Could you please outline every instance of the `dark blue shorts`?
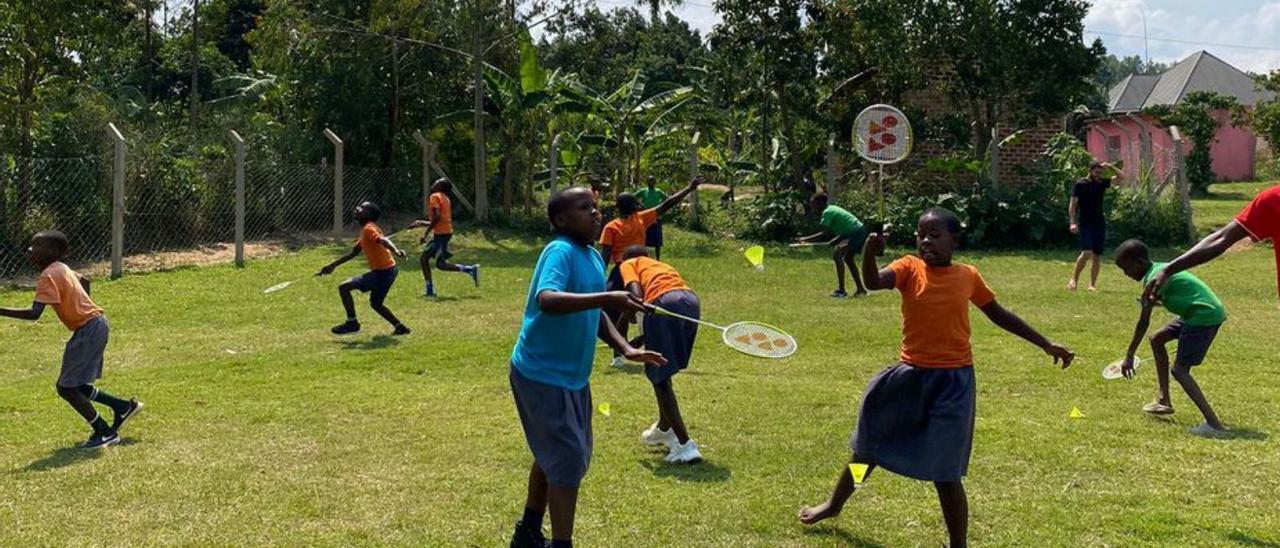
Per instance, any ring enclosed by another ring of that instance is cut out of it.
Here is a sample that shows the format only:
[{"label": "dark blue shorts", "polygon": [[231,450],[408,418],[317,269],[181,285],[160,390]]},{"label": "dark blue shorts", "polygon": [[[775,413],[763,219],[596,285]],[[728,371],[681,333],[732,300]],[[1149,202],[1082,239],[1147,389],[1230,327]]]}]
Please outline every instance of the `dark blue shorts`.
[{"label": "dark blue shorts", "polygon": [[[649,366],[645,367],[646,376],[654,385],[667,380],[678,372],[688,367],[698,330],[698,324],[676,318],[654,314],[647,314],[644,319],[644,345],[646,349],[662,354],[667,361],[667,365],[659,367]],[[654,304],[668,311],[700,320],[700,303],[696,294],[687,290],[675,290],[663,294],[656,299]]]},{"label": "dark blue shorts", "polygon": [[1104,251],[1106,239],[1106,227],[1091,227],[1079,226],[1078,230],[1079,246],[1082,251],[1090,251],[1097,255],[1102,255]]},{"label": "dark blue shorts", "polygon": [[527,443],[539,468],[545,473],[549,485],[566,488],[577,488],[587,473],[593,449],[592,419],[592,399],[589,385],[576,391],[528,379],[511,365],[509,379],[519,417]]},{"label": "dark blue shorts", "polygon": [[663,246],[663,228],[661,222],[655,222],[646,229],[645,242],[645,246],[650,247],[659,248]]},{"label": "dark blue shorts", "polygon": [[838,238],[835,243],[836,247],[847,243],[849,249],[852,254],[857,255],[861,254],[868,236],[868,231],[865,226],[848,235],[843,235]]},{"label": "dark blue shorts", "polygon": [[1175,319],[1159,331],[1175,338],[1178,342],[1174,364],[1186,367],[1192,367],[1202,364],[1222,324],[1206,326],[1194,326],[1188,325],[1181,319]]},{"label": "dark blue shorts", "polygon": [[429,258],[439,258],[446,261],[454,255],[449,251],[449,244],[453,234],[435,234],[432,239],[427,245],[423,254]]},{"label": "dark blue shorts", "polygon": [[861,462],[876,464],[891,472],[923,481],[950,482],[959,481],[966,474],[971,454],[976,408],[976,382],[972,367],[954,368],[923,368],[900,362],[876,374],[869,383],[863,396],[856,428],[851,439],[852,450]]},{"label": "dark blue shorts", "polygon": [[351,278],[348,282],[353,284],[355,289],[370,294],[370,305],[381,305],[398,276],[398,267],[394,266],[387,269],[370,271],[358,277]]}]

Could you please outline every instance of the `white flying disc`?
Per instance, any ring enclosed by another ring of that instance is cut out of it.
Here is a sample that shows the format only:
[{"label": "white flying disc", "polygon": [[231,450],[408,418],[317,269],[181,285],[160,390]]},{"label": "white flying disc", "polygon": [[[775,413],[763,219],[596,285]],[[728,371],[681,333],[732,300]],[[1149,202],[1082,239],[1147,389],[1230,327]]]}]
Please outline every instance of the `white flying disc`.
[{"label": "white flying disc", "polygon": [[[1111,380],[1119,379],[1124,377],[1122,370],[1124,359],[1122,359],[1111,363],[1102,369],[1102,375],[1104,379]],[[1134,369],[1135,371],[1142,365],[1142,359],[1135,356],[1134,361]]]}]

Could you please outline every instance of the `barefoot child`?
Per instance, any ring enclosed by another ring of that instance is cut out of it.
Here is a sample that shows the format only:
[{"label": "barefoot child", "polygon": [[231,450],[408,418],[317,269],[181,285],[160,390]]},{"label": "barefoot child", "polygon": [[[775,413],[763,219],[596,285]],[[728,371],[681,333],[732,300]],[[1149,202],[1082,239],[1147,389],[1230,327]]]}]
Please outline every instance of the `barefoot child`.
[{"label": "barefoot child", "polygon": [[810,204],[813,211],[821,211],[820,224],[825,230],[809,236],[798,238],[798,242],[805,243],[814,242],[824,239],[831,239],[827,244],[834,247],[833,257],[835,264],[837,280],[837,289],[830,295],[835,298],[844,298],[848,296],[844,279],[846,265],[857,288],[855,296],[862,296],[867,294],[855,263],[855,257],[862,249],[866,240],[868,231],[864,224],[850,212],[838,206],[829,204],[829,199],[825,193],[817,193],[811,199]]},{"label": "barefoot child", "polygon": [[[667,365],[660,367],[645,367],[645,374],[653,385],[659,413],[659,420],[641,434],[641,441],[645,446],[668,448],[667,462],[679,464],[694,463],[702,460],[697,443],[690,439],[682,417],[672,383],[672,377],[688,366],[698,330],[696,323],[650,313],[644,316],[644,347],[659,353],[667,360]],[[700,300],[671,265],[649,258],[646,247],[634,245],[628,249],[620,266],[621,275],[627,290],[647,304],[656,305],[671,312],[694,318],[700,318]]]},{"label": "barefoot child", "polygon": [[431,298],[437,297],[434,289],[430,263],[434,259],[439,270],[451,272],[461,272],[469,275],[478,288],[479,282],[479,265],[464,265],[451,263],[447,260],[453,256],[449,249],[449,244],[453,234],[451,201],[447,194],[453,190],[449,179],[440,178],[432,185],[432,192],[428,199],[427,220],[418,220],[409,225],[408,229],[426,228],[420,242],[426,244],[428,236],[432,235],[431,241],[424,250],[420,259],[421,267],[425,282],[424,296]]},{"label": "barefoot child", "polygon": [[623,291],[605,292],[604,260],[591,245],[599,222],[589,189],[572,188],[553,194],[548,205],[548,216],[558,237],[545,247],[536,265],[526,303],[522,327],[512,354],[509,379],[524,435],[534,458],[529,477],[524,516],[517,522],[510,546],[517,548],[541,548],[547,545],[542,532],[543,514],[550,509],[553,547],[571,547],[578,488],[588,469],[592,450],[591,418],[593,411],[589,381],[597,336],[631,360],[660,366],[665,363],[661,355],[632,348],[602,313],[601,308],[633,313],[643,310],[642,300]]},{"label": "barefoot child", "polygon": [[[1168,310],[1179,317],[1149,337],[1157,372],[1158,393],[1156,400],[1144,406],[1143,410],[1151,414],[1164,415],[1173,413],[1169,392],[1169,357],[1165,346],[1172,341],[1177,341],[1177,351],[1171,374],[1204,416],[1206,422],[1191,429],[1194,435],[1209,436],[1225,432],[1226,428],[1215,413],[1191,373],[1191,368],[1202,363],[1226,316],[1224,305],[1206,284],[1189,272],[1181,272],[1172,276],[1157,292],[1154,299],[1142,300],[1142,310],[1122,368],[1124,375],[1132,379],[1135,353],[1149,327],[1152,310],[1157,300]],[[1140,240],[1127,240],[1116,250],[1115,264],[1129,277],[1146,285],[1168,266],[1164,263],[1154,263],[1150,260],[1148,248]]]},{"label": "barefoot child", "polygon": [[[120,439],[118,432],[144,405],[135,399],[126,401],[97,388],[94,383],[102,375],[103,355],[109,334],[109,325],[102,311],[90,298],[90,282],[60,261],[66,254],[68,244],[65,234],[50,230],[35,234],[28,252],[28,259],[42,270],[37,283],[36,293],[30,309],[0,308],[0,316],[33,321],[38,320],[47,306],[52,307],[60,320],[73,334],[66,346],[59,377],[56,384],[57,393],[93,428],[92,436],[81,446],[87,449],[97,449],[117,443]],[[96,402],[112,409],[114,415],[112,425],[107,425],[90,402]]]},{"label": "barefoot child", "polygon": [[[961,478],[966,474],[972,446],[975,411],[975,386],[967,306],[973,302],[995,325],[1034,344],[1067,368],[1075,357],[1071,351],[1048,340],[1013,313],[1003,308],[973,266],[952,263],[952,254],[961,232],[960,220],[948,209],[929,209],[919,218],[917,232],[918,256],[908,255],[879,270],[875,257],[885,251],[884,235],[872,234],[865,245],[862,263],[863,274],[869,289],[898,289],[902,297],[903,343],[899,363],[876,374],[866,388],[852,442],[851,462],[866,465],[868,475],[876,466],[935,485],[952,548],[966,546],[969,507]],[[800,522],[810,524],[838,515],[856,487],[849,467],[844,467],[828,500],[816,506],[801,509]]]},{"label": "barefoot child", "polygon": [[[639,200],[632,193],[623,193],[618,196],[616,205],[619,217],[609,222],[604,228],[600,238],[601,253],[613,266],[608,278],[607,289],[611,291],[620,291],[624,289],[618,266],[622,261],[626,249],[633,245],[644,245],[647,228],[657,222],[664,213],[683,201],[688,195],[696,190],[702,181],[700,177],[695,179],[686,187],[660,203],[657,207],[641,210]],[[611,313],[619,332],[625,337],[629,327],[624,319]],[[612,366],[621,367],[623,363],[621,356],[615,352]]]},{"label": "barefoot child", "polygon": [[380,208],[372,202],[363,202],[354,209],[354,217],[362,226],[360,237],[350,252],[322,268],[316,275],[322,276],[331,274],[335,268],[354,258],[363,251],[371,270],[360,276],[348,279],[339,286],[339,292],[347,317],[345,322],[332,328],[331,332],[337,335],[357,334],[361,328],[357,318],[351,293],[355,290],[370,293],[370,307],[394,327],[393,335],[405,335],[410,333],[410,329],[403,325],[385,305],[384,301],[398,274],[398,269],[393,254],[403,258],[406,254],[386,237],[376,223],[381,214]]}]

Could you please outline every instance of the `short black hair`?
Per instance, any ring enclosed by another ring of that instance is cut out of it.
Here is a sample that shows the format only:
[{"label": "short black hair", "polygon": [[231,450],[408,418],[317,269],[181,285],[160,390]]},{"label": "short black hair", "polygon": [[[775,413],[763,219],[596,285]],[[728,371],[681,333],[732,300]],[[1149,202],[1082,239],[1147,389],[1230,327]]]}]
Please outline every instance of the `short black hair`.
[{"label": "short black hair", "polygon": [[1145,243],[1137,239],[1129,239],[1118,246],[1115,252],[1115,260],[1118,261],[1125,259],[1131,259],[1143,261],[1150,261],[1149,250]]},{"label": "short black hair", "polygon": [[824,192],[819,192],[811,195],[811,201],[825,201],[823,202],[829,201],[828,195]]},{"label": "short black hair", "polygon": [[547,212],[549,222],[555,227],[555,218],[572,207],[573,203],[574,194],[583,192],[590,194],[591,190],[581,187],[570,187],[559,190],[552,194],[548,201]]},{"label": "short black hair", "polygon": [[629,215],[637,211],[640,206],[639,200],[631,192],[624,192],[618,195],[617,202],[618,213],[623,216]]},{"label": "short black hair", "polygon": [[359,206],[365,209],[365,216],[367,220],[376,222],[380,219],[382,212],[381,206],[371,201],[364,201]]},{"label": "short black hair", "polygon": [[631,245],[624,252],[624,260],[626,260],[638,257],[648,257],[648,251],[646,247],[642,245]]},{"label": "short black hair", "polygon": [[953,212],[948,209],[941,207],[934,207],[927,210],[921,215],[920,219],[931,216],[941,219],[945,224],[949,232],[953,235],[960,235],[962,231],[962,224],[958,216]]},{"label": "short black hair", "polygon": [[68,240],[65,234],[60,231],[51,229],[38,232],[32,239],[33,244],[39,241],[47,242],[57,253],[59,259],[66,254],[69,246]]},{"label": "short black hair", "polygon": [[452,192],[452,182],[448,178],[442,177],[433,182],[432,188],[439,187],[441,192]]},{"label": "short black hair", "polygon": [[1094,161],[1090,164],[1089,169],[1092,170],[1103,166],[1103,162],[1099,161]]}]

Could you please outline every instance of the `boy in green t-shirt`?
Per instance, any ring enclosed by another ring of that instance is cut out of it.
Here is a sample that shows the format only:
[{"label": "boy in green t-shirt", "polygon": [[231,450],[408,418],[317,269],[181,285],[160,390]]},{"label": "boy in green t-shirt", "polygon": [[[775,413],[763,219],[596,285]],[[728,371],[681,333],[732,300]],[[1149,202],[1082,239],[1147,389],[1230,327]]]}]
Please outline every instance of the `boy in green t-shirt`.
[{"label": "boy in green t-shirt", "polygon": [[864,224],[850,212],[836,205],[829,205],[829,199],[825,193],[817,193],[811,199],[810,205],[814,211],[821,211],[820,224],[825,230],[796,240],[801,243],[815,242],[827,238],[833,238],[827,243],[834,247],[833,258],[836,267],[837,287],[831,296],[835,298],[844,298],[848,296],[845,289],[844,274],[846,265],[857,288],[855,296],[863,296],[868,293],[864,286],[855,263],[856,256],[862,249],[867,238],[868,232]]},{"label": "boy in green t-shirt", "polygon": [[[1135,353],[1149,326],[1152,310],[1157,302],[1179,317],[1150,337],[1156,367],[1159,393],[1156,399],[1142,409],[1151,414],[1173,414],[1169,393],[1169,357],[1165,347],[1170,342],[1176,340],[1178,345],[1171,374],[1203,414],[1206,422],[1191,429],[1192,434],[1208,436],[1224,433],[1226,428],[1215,413],[1191,373],[1191,368],[1202,363],[1222,324],[1226,319],[1225,308],[1219,299],[1205,283],[1190,273],[1183,272],[1173,275],[1153,299],[1142,301],[1142,311],[1124,362],[1122,370],[1126,378],[1132,378]],[[1115,263],[1129,277],[1142,283],[1144,287],[1166,267],[1168,263],[1153,263],[1150,259],[1148,249],[1143,242],[1131,239],[1120,245],[1116,252]]]},{"label": "boy in green t-shirt", "polygon": [[[640,201],[642,210],[654,209],[667,200],[668,196],[665,192],[656,187],[656,179],[652,176],[648,176],[646,188],[633,192],[634,196]],[[645,246],[653,248],[655,260],[661,261],[661,250],[663,246],[663,227],[660,219],[647,227],[645,237]]]}]

